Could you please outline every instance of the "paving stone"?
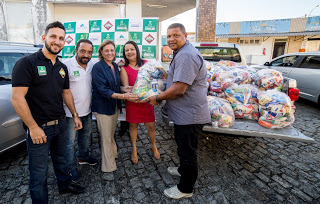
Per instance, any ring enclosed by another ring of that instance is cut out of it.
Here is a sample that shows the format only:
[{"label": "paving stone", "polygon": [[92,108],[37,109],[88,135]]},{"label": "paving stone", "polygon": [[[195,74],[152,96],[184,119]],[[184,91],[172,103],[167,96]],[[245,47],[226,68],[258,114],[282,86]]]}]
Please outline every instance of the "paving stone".
[{"label": "paving stone", "polygon": [[255,168],[249,164],[245,162],[246,163],[242,164],[245,169],[252,173],[252,172],[256,171],[256,168]]},{"label": "paving stone", "polygon": [[293,189],[290,191],[301,199],[307,202],[311,202],[312,200],[313,199],[298,189]]},{"label": "paving stone", "polygon": [[256,176],[263,181],[268,183],[269,181],[270,183],[270,178],[263,173],[261,172],[257,172],[259,173],[255,173]]},{"label": "paving stone", "polygon": [[293,186],[280,177],[276,175],[272,176],[271,178],[285,188],[289,188]]},{"label": "paving stone", "polygon": [[273,182],[272,183],[268,183],[269,187],[277,192],[281,195],[283,195],[287,194],[287,192],[280,184]]},{"label": "paving stone", "polygon": [[320,193],[319,188],[316,187],[311,185],[303,185],[305,186],[301,186],[300,190],[301,188],[301,192],[302,191],[314,199],[318,199],[320,197]]},{"label": "paving stone", "polygon": [[282,177],[284,179],[290,183],[291,184],[295,186],[298,186],[299,184],[299,183],[296,179],[289,176],[285,174],[283,174]]},{"label": "paving stone", "polygon": [[229,203],[226,198],[224,194],[221,192],[219,192],[215,194],[214,197],[216,201],[216,202],[220,204],[220,203],[223,204],[229,204]]}]

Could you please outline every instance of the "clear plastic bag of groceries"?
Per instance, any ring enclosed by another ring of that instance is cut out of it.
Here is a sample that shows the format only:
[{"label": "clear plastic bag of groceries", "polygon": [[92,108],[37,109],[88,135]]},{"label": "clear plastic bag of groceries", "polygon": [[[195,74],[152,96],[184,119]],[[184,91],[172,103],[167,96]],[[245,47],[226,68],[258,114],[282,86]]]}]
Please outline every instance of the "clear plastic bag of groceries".
[{"label": "clear plastic bag of groceries", "polygon": [[167,75],[160,61],[149,61],[151,62],[146,62],[143,66],[139,68],[139,70],[136,81],[133,88],[133,93],[139,96],[140,100],[144,101],[145,100],[149,97],[154,95],[158,95],[166,89],[166,83]]},{"label": "clear plastic bag of groceries", "polygon": [[227,100],[213,96],[207,96],[208,104],[211,117],[212,125],[218,127],[223,127],[227,128],[233,126],[235,118],[233,110],[230,104]]},{"label": "clear plastic bag of groceries", "polygon": [[206,78],[208,83],[209,81],[209,83],[215,80],[216,75],[215,74],[221,70],[230,70],[229,68],[225,67],[218,66],[211,62],[205,60],[204,62],[206,66],[207,71],[207,75]]},{"label": "clear plastic bag of groceries", "polygon": [[261,90],[278,89],[280,92],[283,86],[283,77],[281,73],[279,71],[271,69],[262,69],[257,72],[258,78],[255,82],[259,87]]},{"label": "clear plastic bag of groceries", "polygon": [[240,84],[242,85],[233,84],[233,85],[226,89],[225,93],[228,101],[230,102],[233,109],[234,110],[235,118],[249,119],[258,120],[260,116],[259,109],[259,107],[257,97],[258,88],[257,87],[250,84]]},{"label": "clear plastic bag of groceries", "polygon": [[294,123],[294,109],[292,108],[291,99],[285,93],[277,91],[278,90],[268,90],[266,91],[262,91],[258,92],[259,108],[260,113],[259,124],[264,127],[269,128],[282,128],[290,125]]},{"label": "clear plastic bag of groceries", "polygon": [[252,68],[254,67],[249,66],[245,65],[247,66],[237,66],[236,68],[244,70],[250,73],[251,79],[254,83],[255,82],[259,80],[259,77],[257,73],[256,69]]},{"label": "clear plastic bag of groceries", "polygon": [[239,84],[237,85],[244,84],[250,84],[252,80],[251,81],[251,76],[249,72],[241,69],[236,68],[226,71],[222,70],[218,71],[215,75],[215,80],[220,86],[219,90],[223,91],[229,87],[234,84]]}]

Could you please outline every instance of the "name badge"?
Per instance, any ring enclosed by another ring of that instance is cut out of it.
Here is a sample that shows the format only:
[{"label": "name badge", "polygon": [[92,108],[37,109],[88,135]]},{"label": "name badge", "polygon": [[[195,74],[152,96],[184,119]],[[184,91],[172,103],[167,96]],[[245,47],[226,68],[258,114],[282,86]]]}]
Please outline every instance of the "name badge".
[{"label": "name badge", "polygon": [[74,71],[74,77],[80,77],[80,72],[78,71]]},{"label": "name badge", "polygon": [[46,67],[44,66],[37,66],[39,76],[42,76],[47,75]]}]

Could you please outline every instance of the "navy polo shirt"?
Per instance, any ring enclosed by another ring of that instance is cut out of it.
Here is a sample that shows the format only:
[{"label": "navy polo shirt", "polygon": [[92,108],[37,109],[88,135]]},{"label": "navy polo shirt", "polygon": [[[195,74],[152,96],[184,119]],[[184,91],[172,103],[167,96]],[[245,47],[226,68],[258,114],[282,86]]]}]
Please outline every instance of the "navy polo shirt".
[{"label": "navy polo shirt", "polygon": [[38,124],[42,125],[43,123],[65,117],[65,114],[63,106],[63,99],[62,95],[63,89],[69,89],[69,85],[68,70],[66,66],[57,59],[55,64],[53,65],[51,61],[45,57],[40,48],[38,52],[24,57],[17,61],[12,72],[12,87],[28,87],[28,91],[25,97],[33,117]]}]

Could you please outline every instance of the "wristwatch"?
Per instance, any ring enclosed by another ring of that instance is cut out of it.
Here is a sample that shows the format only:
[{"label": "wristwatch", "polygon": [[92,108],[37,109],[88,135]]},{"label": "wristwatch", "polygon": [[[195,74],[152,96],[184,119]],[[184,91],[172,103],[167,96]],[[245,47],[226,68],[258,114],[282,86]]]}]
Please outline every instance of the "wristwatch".
[{"label": "wristwatch", "polygon": [[157,94],[156,98],[156,102],[159,104],[163,101],[159,99]]},{"label": "wristwatch", "polygon": [[78,113],[76,112],[75,111],[72,115],[73,119],[75,117],[78,117]]}]

